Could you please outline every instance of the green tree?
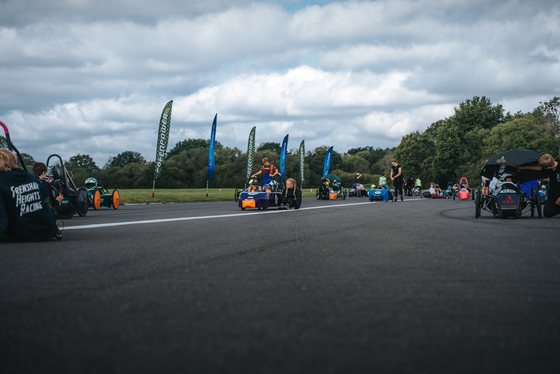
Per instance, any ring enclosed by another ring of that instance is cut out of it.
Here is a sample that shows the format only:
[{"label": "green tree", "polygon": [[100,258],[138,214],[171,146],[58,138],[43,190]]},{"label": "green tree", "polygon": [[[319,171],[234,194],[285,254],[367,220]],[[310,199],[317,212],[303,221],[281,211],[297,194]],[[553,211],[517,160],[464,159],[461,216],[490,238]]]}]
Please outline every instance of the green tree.
[{"label": "green tree", "polygon": [[86,154],[82,155],[83,154],[79,154],[71,157],[68,161],[65,162],[66,169],[74,172],[74,170],[86,170],[97,166],[94,161],[90,156]]},{"label": "green tree", "polygon": [[131,151],[126,151],[119,154],[115,157],[110,157],[107,162],[104,168],[115,167],[115,166],[122,167],[128,164],[133,163],[141,164],[142,165],[146,163],[146,161],[140,153]]},{"label": "green tree", "polygon": [[265,142],[267,143],[262,143],[258,146],[256,150],[259,151],[268,150],[272,152],[280,154],[281,150],[281,145],[280,143],[270,142]]},{"label": "green tree", "polygon": [[432,165],[436,152],[435,142],[429,133],[420,134],[418,131],[407,135],[402,139],[395,153],[395,157],[401,165],[404,173],[408,176],[410,175],[421,179],[427,187],[428,182],[434,179],[432,171]]},{"label": "green tree", "polygon": [[[190,138],[179,142],[167,153],[166,158],[167,160],[171,157],[179,154],[184,151],[187,151],[193,149],[209,149],[210,141],[209,139],[205,140],[206,139],[190,139]],[[216,151],[224,147],[219,141],[215,141],[214,148]]]},{"label": "green tree", "polygon": [[0,136],[0,148],[8,148],[8,146],[6,138],[4,136]]}]

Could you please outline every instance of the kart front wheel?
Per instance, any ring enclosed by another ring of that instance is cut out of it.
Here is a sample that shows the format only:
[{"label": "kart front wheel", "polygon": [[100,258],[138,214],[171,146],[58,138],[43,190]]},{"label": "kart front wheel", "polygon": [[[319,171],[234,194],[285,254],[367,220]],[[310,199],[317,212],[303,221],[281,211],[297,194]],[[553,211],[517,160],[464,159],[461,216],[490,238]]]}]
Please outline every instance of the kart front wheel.
[{"label": "kart front wheel", "polygon": [[477,193],[476,191],[475,204],[475,217],[476,219],[480,217],[481,209],[481,187],[479,187]]},{"label": "kart front wheel", "polygon": [[87,191],[84,187],[80,187],[77,192],[76,195],[75,204],[76,212],[77,212],[79,216],[83,217],[87,215],[89,204],[88,192]]},{"label": "kart front wheel", "polygon": [[100,208],[101,204],[101,193],[99,189],[96,189],[93,194],[93,206],[95,210],[98,210]]},{"label": "kart front wheel", "polygon": [[118,208],[120,204],[120,195],[118,191],[119,190],[114,190],[112,194],[112,197],[111,204],[114,209],[118,209]]},{"label": "kart front wheel", "polygon": [[538,190],[536,190],[535,193],[535,203],[537,211],[537,214],[539,219],[542,218],[542,204]]},{"label": "kart front wheel", "polygon": [[238,189],[236,189],[235,192],[235,202],[237,203],[239,200],[239,195],[240,193]]}]

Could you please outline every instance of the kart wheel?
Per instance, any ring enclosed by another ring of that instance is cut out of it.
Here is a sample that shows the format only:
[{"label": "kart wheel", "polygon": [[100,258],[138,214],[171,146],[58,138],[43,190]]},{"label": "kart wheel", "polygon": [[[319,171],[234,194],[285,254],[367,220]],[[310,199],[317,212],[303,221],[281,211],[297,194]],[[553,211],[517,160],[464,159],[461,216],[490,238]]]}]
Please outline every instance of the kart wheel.
[{"label": "kart wheel", "polygon": [[77,192],[76,197],[75,204],[76,212],[77,212],[79,216],[83,217],[87,215],[89,204],[88,194],[87,190],[83,187],[80,187]]},{"label": "kart wheel", "polygon": [[120,204],[120,195],[118,191],[119,190],[114,190],[112,194],[112,199],[111,204],[114,209],[118,209],[118,208]]},{"label": "kart wheel", "polygon": [[452,190],[452,198],[454,201],[456,197],[454,192]]},{"label": "kart wheel", "polygon": [[98,189],[94,191],[93,196],[93,206],[95,210],[98,210],[100,208],[101,204],[101,193],[99,189]]},{"label": "kart wheel", "polygon": [[243,207],[241,208],[243,211],[247,209]]},{"label": "kart wheel", "polygon": [[481,187],[479,187],[477,193],[476,192],[475,205],[475,217],[476,219],[480,217],[481,209],[481,203],[482,205],[481,198]]},{"label": "kart wheel", "polygon": [[475,197],[474,194],[475,192],[474,187],[471,191],[469,188],[469,192],[473,201],[474,201]]},{"label": "kart wheel", "polygon": [[237,203],[239,200],[239,195],[240,193],[237,188],[235,191],[235,202]]},{"label": "kart wheel", "polygon": [[535,203],[537,211],[537,214],[539,219],[542,218],[542,204],[539,193],[538,191],[535,191]]}]

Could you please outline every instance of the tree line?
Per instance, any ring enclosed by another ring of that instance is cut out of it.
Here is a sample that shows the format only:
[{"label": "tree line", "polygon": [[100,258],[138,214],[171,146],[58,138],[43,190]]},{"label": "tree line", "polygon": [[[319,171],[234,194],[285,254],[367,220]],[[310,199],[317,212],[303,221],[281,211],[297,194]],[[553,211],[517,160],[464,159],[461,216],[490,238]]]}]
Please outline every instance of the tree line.
[{"label": "tree line", "polygon": [[454,107],[454,114],[447,118],[434,122],[423,132],[416,131],[404,136],[396,150],[395,157],[402,165],[405,176],[413,175],[424,181],[437,181],[442,187],[449,182],[456,182],[462,177],[467,177],[471,186],[477,186],[480,181],[480,170],[488,159],[495,154],[515,149],[532,150],[542,154],[547,153],[558,159],[560,155],[559,121],[560,117],[560,98],[554,97],[548,102],[542,103],[530,112],[526,113],[518,112],[514,114],[505,113],[501,104],[492,104],[489,98],[476,96]]},{"label": "tree line", "polygon": [[[344,187],[348,188],[352,185],[356,171],[362,172],[361,182],[367,187],[377,183],[380,174],[390,174],[391,159],[396,158],[402,166],[404,177],[421,178],[424,188],[433,180],[443,186],[450,182],[456,182],[462,177],[467,177],[472,187],[478,184],[480,171],[485,161],[497,153],[514,149],[530,149],[542,154],[548,153],[560,159],[560,98],[555,97],[527,113],[505,113],[501,104],[493,104],[489,98],[476,96],[461,103],[455,108],[453,116],[433,122],[424,132],[416,131],[403,137],[397,147],[384,149],[371,146],[353,148],[341,153],[333,150],[330,172],[340,177]],[[206,186],[209,139],[184,139],[169,150],[163,162],[160,176],[156,183],[156,188],[202,188]],[[155,162],[147,162],[139,152],[127,151],[112,157],[99,169],[105,185],[111,188],[151,188],[155,169]],[[215,172],[209,183],[210,188],[241,188],[245,186],[247,154],[236,147],[230,148],[217,141],[215,145]],[[324,158],[329,146],[321,146],[307,152],[304,159],[304,188],[315,188],[319,186],[322,175]],[[65,161],[65,167],[73,173],[76,184],[80,187],[88,176],[90,169],[99,167],[88,154],[78,154]],[[252,173],[258,171],[261,166],[260,160],[266,156],[274,166],[279,166],[281,143],[267,142],[258,145],[255,155]],[[286,177],[292,177],[301,185],[298,149],[290,149],[286,159]],[[34,161],[31,155],[22,153],[24,160],[30,171]],[[6,146],[4,137],[0,137],[0,147]],[[92,176],[97,178],[98,172],[93,170]]]}]

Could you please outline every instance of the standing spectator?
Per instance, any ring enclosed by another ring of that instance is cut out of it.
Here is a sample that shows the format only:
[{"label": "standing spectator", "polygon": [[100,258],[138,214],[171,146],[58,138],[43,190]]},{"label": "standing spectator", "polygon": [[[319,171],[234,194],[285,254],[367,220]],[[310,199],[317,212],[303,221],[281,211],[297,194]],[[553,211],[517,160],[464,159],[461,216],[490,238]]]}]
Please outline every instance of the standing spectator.
[{"label": "standing spectator", "polygon": [[422,189],[421,180],[418,178],[416,178],[415,185],[416,188],[418,188],[420,196],[422,197],[423,196],[422,193]]},{"label": "standing spectator", "polygon": [[362,175],[361,175],[360,171],[357,171],[356,175],[355,176],[355,182],[356,184],[360,182],[360,179]]},{"label": "standing spectator", "polygon": [[379,188],[381,189],[384,188],[382,187],[387,188],[387,182],[384,172],[380,178],[379,177],[378,184]]},{"label": "standing spectator", "polygon": [[2,240],[15,241],[38,241],[45,240],[55,237],[61,240],[62,236],[56,225],[56,219],[53,212],[44,200],[48,195],[47,188],[34,176],[17,167],[17,160],[15,154],[6,149],[0,149],[0,236]]},{"label": "standing spectator", "polygon": [[407,191],[407,196],[412,196],[412,191],[414,187],[414,178],[411,176],[410,176],[407,181],[406,185]]},{"label": "standing spectator", "polygon": [[400,192],[401,200],[402,202],[403,200],[403,176],[402,169],[400,165],[395,158],[392,161],[391,171],[391,175],[390,176],[393,183],[394,188],[395,192],[395,201],[398,201],[398,197]]}]

